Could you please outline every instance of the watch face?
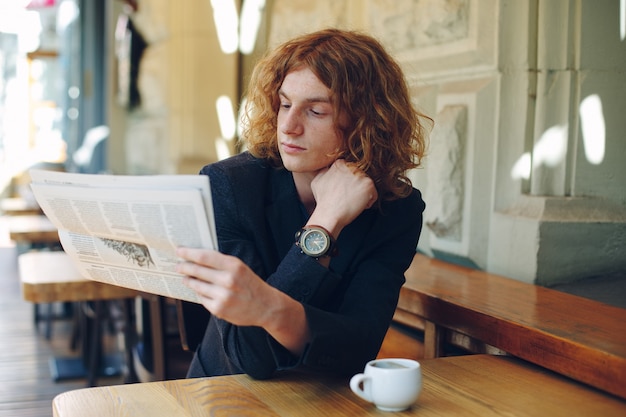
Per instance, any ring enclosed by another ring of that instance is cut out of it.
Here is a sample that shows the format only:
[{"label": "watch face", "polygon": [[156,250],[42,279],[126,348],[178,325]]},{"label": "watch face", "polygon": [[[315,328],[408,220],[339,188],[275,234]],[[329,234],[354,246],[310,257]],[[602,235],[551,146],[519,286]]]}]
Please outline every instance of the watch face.
[{"label": "watch face", "polygon": [[302,234],[301,241],[303,251],[308,255],[313,256],[318,256],[322,255],[327,251],[330,244],[330,240],[328,236],[322,232],[314,229],[309,229],[311,230],[307,230]]}]

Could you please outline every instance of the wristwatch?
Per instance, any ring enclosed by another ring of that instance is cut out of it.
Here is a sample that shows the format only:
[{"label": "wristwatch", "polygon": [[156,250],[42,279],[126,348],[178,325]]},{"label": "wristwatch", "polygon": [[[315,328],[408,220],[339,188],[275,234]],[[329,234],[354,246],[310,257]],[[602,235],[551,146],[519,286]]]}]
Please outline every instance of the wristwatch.
[{"label": "wristwatch", "polygon": [[338,249],[335,241],[331,234],[323,227],[311,225],[303,228],[296,233],[295,237],[297,246],[299,246],[303,253],[311,257],[318,259],[324,256],[328,256],[332,257],[338,255]]}]

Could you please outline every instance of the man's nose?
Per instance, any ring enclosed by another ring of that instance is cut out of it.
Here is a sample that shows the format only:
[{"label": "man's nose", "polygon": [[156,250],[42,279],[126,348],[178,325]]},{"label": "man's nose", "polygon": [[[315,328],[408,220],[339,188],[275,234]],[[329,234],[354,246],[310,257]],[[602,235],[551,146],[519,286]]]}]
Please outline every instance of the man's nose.
[{"label": "man's nose", "polygon": [[290,109],[287,113],[283,115],[280,125],[281,132],[288,135],[297,135],[301,134],[303,130],[301,121],[300,116],[297,111]]}]

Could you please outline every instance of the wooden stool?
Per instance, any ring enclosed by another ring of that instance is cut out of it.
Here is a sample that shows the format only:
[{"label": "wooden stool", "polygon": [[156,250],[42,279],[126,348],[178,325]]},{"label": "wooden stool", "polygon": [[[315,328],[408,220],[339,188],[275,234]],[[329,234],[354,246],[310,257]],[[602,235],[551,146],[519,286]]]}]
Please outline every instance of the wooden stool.
[{"label": "wooden stool", "polygon": [[[91,339],[87,341],[88,346],[83,350],[83,358],[87,366],[88,386],[94,386],[99,367],[101,340],[101,324],[103,313],[102,303],[106,300],[129,299],[141,294],[134,290],[90,280],[82,277],[67,254],[61,251],[51,252],[28,252],[18,256],[18,264],[23,296],[25,300],[37,303],[70,302],[83,302],[95,301],[94,327]],[[126,343],[130,343],[130,306],[125,311],[126,319]],[[126,355],[127,367],[133,362],[128,360],[132,350],[126,345]]]}]

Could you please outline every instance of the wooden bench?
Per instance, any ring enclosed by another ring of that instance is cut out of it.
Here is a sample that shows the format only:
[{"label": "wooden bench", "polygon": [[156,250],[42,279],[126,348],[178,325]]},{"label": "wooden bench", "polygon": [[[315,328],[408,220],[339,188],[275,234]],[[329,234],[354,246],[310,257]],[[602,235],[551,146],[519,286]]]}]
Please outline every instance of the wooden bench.
[{"label": "wooden bench", "polygon": [[[150,337],[148,341],[153,356],[153,370],[148,370],[139,359],[137,351],[132,345],[137,337],[134,321],[126,316],[125,335],[126,365],[129,369],[126,382],[164,380],[172,375],[180,376],[180,367],[186,370],[192,354],[181,355],[176,349],[169,346],[166,317],[168,300],[160,296],[91,280],[82,277],[66,253],[57,251],[50,252],[29,252],[19,255],[18,260],[23,298],[34,303],[49,303],[65,301],[75,302],[98,301],[99,305],[105,300],[132,299],[139,296],[148,303],[150,331]],[[93,372],[90,368],[88,377],[90,387],[95,383]],[[127,315],[132,307],[126,304]],[[95,358],[96,354],[90,353],[89,358]],[[89,348],[95,348],[96,344],[92,343]]]},{"label": "wooden bench", "polygon": [[433,259],[417,253],[405,275],[408,280],[402,289],[394,321],[424,331],[424,357],[430,358],[444,355],[443,347],[446,342],[463,347],[470,351],[510,354],[626,399],[626,310],[574,295]]},{"label": "wooden bench", "polygon": [[61,251],[43,252],[29,252],[19,255],[18,262],[23,298],[34,303],[42,303],[74,301],[108,300],[126,298],[132,298],[138,295],[137,291],[84,278],[78,271],[66,253]]},{"label": "wooden bench", "polygon": [[25,199],[20,197],[10,197],[0,199],[0,213],[7,215],[37,215],[42,214],[42,210],[36,203],[32,203]]},{"label": "wooden bench", "polygon": [[36,214],[34,215],[28,215],[10,216],[8,223],[10,238],[15,241],[31,244],[36,243],[59,243],[58,230],[46,216],[42,214]]},{"label": "wooden bench", "polygon": [[[23,298],[34,303],[75,302],[95,301],[95,307],[92,315],[93,323],[87,330],[91,331],[91,337],[83,336],[83,358],[77,361],[72,359],[63,361],[53,359],[53,363],[71,364],[57,367],[60,374],[64,374],[66,368],[71,368],[72,378],[84,372],[78,364],[84,364],[89,386],[95,386],[99,363],[106,359],[101,353],[101,340],[102,318],[105,314],[103,310],[103,302],[107,300],[131,299],[141,294],[134,290],[87,279],[80,274],[67,254],[61,251],[32,251],[18,255],[18,265]],[[127,367],[131,362],[130,331],[130,306],[125,306],[126,322],[126,357]],[[134,370],[128,369],[131,374],[126,378],[134,379]],[[64,375],[57,375],[57,379],[64,378]]]}]

